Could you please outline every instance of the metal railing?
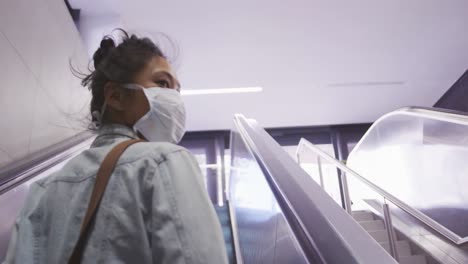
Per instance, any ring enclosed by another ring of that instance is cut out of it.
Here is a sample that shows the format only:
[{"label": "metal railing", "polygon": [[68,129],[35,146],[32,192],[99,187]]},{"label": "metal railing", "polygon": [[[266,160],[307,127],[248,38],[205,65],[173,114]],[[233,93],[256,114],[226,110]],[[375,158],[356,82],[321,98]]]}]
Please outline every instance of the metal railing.
[{"label": "metal railing", "polygon": [[384,223],[388,234],[390,249],[390,253],[398,262],[398,254],[396,244],[396,240],[388,204],[386,202],[387,199],[399,207],[403,209],[406,205],[398,199],[377,186],[355,172],[342,163],[337,160],[307,140],[302,138],[299,143],[296,154],[297,162],[301,165],[301,154],[305,148],[306,148],[314,152],[317,156],[317,162],[320,181],[320,185],[324,188],[323,182],[322,159],[323,159],[330,163],[338,169],[345,173],[341,175],[341,183],[344,191],[342,192],[345,210],[348,214],[352,215],[351,201],[346,174],[350,174],[371,188],[377,193],[384,197],[384,204],[383,208],[384,214]]},{"label": "metal railing", "polygon": [[[468,134],[468,114],[464,112],[438,108],[418,107],[405,107],[386,114],[376,120],[349,154],[348,161],[348,166],[366,176],[366,179],[378,184],[400,198],[398,202],[390,201],[409,214],[424,223],[432,230],[458,245],[468,243],[468,235],[463,233],[452,224],[452,220],[447,218],[441,219],[432,218],[433,214],[427,208],[450,206],[438,203],[444,197],[428,196],[420,196],[429,191],[429,193],[436,191],[444,195],[440,187],[449,184],[450,188],[446,189],[445,195],[452,193],[465,192],[464,187],[467,181],[457,179],[465,179],[464,171],[468,168],[465,160],[456,158],[464,155],[456,151],[460,149],[468,150],[467,142]],[[392,175],[398,176],[394,179],[409,179],[416,183],[426,182],[419,190],[419,184],[405,185],[405,188],[414,188],[413,191],[420,190],[418,194],[422,199],[434,197],[430,203],[426,203],[422,206],[409,197],[408,193],[402,192],[389,185],[378,181],[383,177]],[[407,153],[412,155],[406,161],[409,165],[398,164],[400,171],[396,172],[388,161],[377,158],[390,153],[390,151],[376,152],[390,146],[403,147],[411,145],[411,149],[405,148],[405,152],[397,152],[401,154]],[[422,149],[422,147],[430,147],[435,145],[444,147],[444,157],[449,157],[453,161],[449,166],[443,163],[437,153],[441,153],[440,147],[437,151],[427,152],[431,149]],[[467,199],[457,197],[456,203],[462,207],[458,211],[465,210]],[[370,158],[375,162],[379,162],[377,166],[361,164]],[[407,152],[418,147],[428,155],[420,155],[414,152]],[[432,173],[433,167],[441,166],[442,170]],[[425,169],[429,169],[428,173],[419,173]],[[372,153],[371,156],[361,156],[365,153]],[[424,212],[416,208],[424,208]],[[392,172],[388,175],[386,171]],[[427,181],[429,175],[431,180]],[[373,154],[376,158],[371,158]],[[378,175],[383,175],[380,179]]]},{"label": "metal railing", "polygon": [[[418,210],[410,206],[393,195],[387,192],[367,179],[348,167],[347,166],[305,139],[301,139],[296,154],[297,160],[300,165],[301,161],[300,155],[306,148],[317,155],[317,163],[319,168],[323,167],[322,160],[325,160],[332,165],[343,172],[345,173],[341,175],[344,192],[342,193],[346,211],[351,215],[351,201],[347,181],[347,176],[349,175],[361,182],[378,194],[384,198],[383,213],[385,226],[387,229],[389,239],[391,255],[396,259],[398,259],[398,253],[396,247],[396,243],[395,234],[393,229],[391,215],[389,210],[388,201],[407,213],[426,224],[428,226],[433,230],[443,236],[458,244],[464,243],[458,240],[455,234]],[[321,168],[318,173],[322,174]],[[319,177],[323,179],[323,174]]]}]

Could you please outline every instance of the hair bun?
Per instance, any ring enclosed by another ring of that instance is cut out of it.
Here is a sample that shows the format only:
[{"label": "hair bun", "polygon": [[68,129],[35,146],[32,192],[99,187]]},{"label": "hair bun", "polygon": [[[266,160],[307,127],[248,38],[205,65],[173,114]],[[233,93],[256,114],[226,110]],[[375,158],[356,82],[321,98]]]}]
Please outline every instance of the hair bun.
[{"label": "hair bun", "polygon": [[98,66],[102,61],[103,61],[116,46],[114,41],[113,39],[108,37],[104,37],[101,42],[99,47],[96,51],[93,56],[94,66],[96,70]]}]

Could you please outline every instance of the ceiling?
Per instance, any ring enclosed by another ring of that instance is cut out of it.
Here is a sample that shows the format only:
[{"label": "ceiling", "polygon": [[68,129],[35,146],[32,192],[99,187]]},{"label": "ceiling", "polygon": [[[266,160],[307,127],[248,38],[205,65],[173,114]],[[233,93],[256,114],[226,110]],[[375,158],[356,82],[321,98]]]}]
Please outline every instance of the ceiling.
[{"label": "ceiling", "polygon": [[[240,113],[258,120],[264,127],[285,127],[372,122],[382,114],[404,106],[432,106],[468,67],[468,1],[462,0],[401,0],[383,1],[367,0],[345,1],[315,0],[243,0],[231,1],[209,0],[192,1],[118,0],[71,0],[71,6],[81,9],[80,31],[90,53],[96,49],[99,39],[117,26],[161,40],[162,46],[168,48],[169,56],[175,56],[173,64],[184,89],[207,89],[262,86],[263,93],[195,96],[184,97],[188,112],[188,131],[231,129],[233,113]],[[157,31],[168,35],[178,48],[171,47]]]}]

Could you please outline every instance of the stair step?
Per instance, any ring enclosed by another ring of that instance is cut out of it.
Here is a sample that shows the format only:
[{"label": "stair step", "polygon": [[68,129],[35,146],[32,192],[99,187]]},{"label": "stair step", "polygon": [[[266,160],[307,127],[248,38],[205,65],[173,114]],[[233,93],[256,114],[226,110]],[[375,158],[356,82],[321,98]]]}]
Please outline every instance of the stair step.
[{"label": "stair step", "polygon": [[384,221],[380,220],[375,220],[371,221],[365,221],[357,222],[367,231],[372,231],[381,230],[385,230],[385,226]]},{"label": "stair step", "polygon": [[227,249],[228,262],[231,264],[235,263],[234,258],[234,251],[232,242],[232,238],[229,213],[228,207],[222,207],[214,206],[214,208],[219,219],[222,228],[223,236],[225,241],[226,251]]},{"label": "stair step", "polygon": [[401,257],[398,259],[400,260],[399,263],[402,264],[427,264],[427,263],[426,259],[424,255],[415,255],[411,256]]},{"label": "stair step", "polygon": [[368,231],[368,232],[376,241],[380,243],[381,242],[388,242],[388,235],[386,230],[376,230],[374,231]]},{"label": "stair step", "polygon": [[354,219],[358,222],[367,221],[373,221],[374,219],[374,214],[373,216],[372,212],[366,211],[356,211],[351,213]]},{"label": "stair step", "polygon": [[[396,244],[398,255],[400,257],[412,256],[411,255],[411,248],[409,242],[405,240],[401,240],[403,241],[397,241]],[[380,242],[379,244],[389,253],[390,253],[390,249],[389,242]]]}]

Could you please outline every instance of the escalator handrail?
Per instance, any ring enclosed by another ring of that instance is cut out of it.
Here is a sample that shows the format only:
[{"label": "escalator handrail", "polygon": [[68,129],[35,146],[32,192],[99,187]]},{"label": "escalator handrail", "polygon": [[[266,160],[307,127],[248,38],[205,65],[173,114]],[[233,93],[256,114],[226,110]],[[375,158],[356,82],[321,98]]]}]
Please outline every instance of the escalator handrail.
[{"label": "escalator handrail", "polygon": [[95,137],[94,133],[86,131],[79,134],[50,147],[49,147],[44,150],[42,150],[38,157],[29,158],[32,160],[24,164],[20,164],[20,166],[15,166],[16,164],[9,165],[12,167],[2,168],[0,175],[0,195],[12,189],[48,169],[53,167],[67,159],[70,158],[88,148],[91,144]]},{"label": "escalator handrail", "polygon": [[247,147],[260,166],[269,185],[284,215],[287,222],[308,260],[312,263],[318,260],[323,263],[397,263],[394,259],[363,229],[332,200],[286,152],[278,144],[270,135],[253,120],[248,120],[241,115],[235,115],[235,126]]},{"label": "escalator handrail", "polygon": [[410,106],[406,107],[404,107],[396,110],[396,111],[403,112],[418,112],[422,114],[426,113],[427,114],[433,115],[437,115],[448,120],[455,115],[459,117],[465,118],[468,123],[468,112],[466,112],[455,110],[442,108],[432,107]]},{"label": "escalator handrail", "polygon": [[439,108],[421,107],[405,107],[400,109],[393,111],[384,115],[379,118],[374,122],[356,145],[349,155],[350,156],[359,149],[361,145],[374,128],[378,126],[381,122],[393,116],[399,115],[403,115],[419,117],[459,124],[468,126],[468,113],[459,111]]}]

